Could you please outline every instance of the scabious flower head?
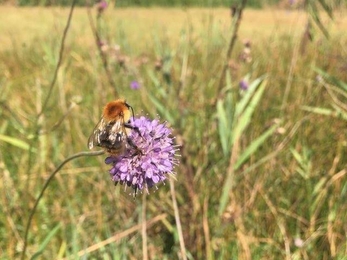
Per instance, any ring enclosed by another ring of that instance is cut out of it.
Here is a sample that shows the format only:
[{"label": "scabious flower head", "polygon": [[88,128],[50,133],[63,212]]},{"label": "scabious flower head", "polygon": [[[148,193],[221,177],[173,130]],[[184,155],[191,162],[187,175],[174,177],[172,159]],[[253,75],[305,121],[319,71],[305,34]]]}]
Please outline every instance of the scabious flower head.
[{"label": "scabious flower head", "polygon": [[106,158],[105,163],[113,165],[109,172],[116,185],[118,183],[130,186],[134,189],[134,195],[136,196],[136,191],[145,189],[148,193],[148,188],[152,187],[166,180],[169,174],[174,174],[174,166],[178,164],[178,160],[176,157],[178,149],[174,142],[170,128],[167,127],[165,123],[160,123],[158,119],[150,120],[143,116],[139,118],[132,119],[130,123],[133,128],[128,136],[132,144],[129,144],[125,153],[118,156],[111,156]]}]

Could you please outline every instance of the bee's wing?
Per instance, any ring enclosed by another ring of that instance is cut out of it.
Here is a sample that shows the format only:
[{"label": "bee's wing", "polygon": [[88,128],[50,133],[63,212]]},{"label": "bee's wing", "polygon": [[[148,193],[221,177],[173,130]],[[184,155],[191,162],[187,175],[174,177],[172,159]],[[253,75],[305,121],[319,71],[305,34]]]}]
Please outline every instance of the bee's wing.
[{"label": "bee's wing", "polygon": [[123,118],[121,117],[119,117],[114,123],[111,129],[111,132],[114,133],[120,133],[125,131],[124,122]]},{"label": "bee's wing", "polygon": [[105,130],[106,126],[106,123],[103,117],[102,117],[98,123],[95,127],[93,131],[88,140],[88,148],[91,149],[96,146],[100,143],[99,136],[102,131]]}]

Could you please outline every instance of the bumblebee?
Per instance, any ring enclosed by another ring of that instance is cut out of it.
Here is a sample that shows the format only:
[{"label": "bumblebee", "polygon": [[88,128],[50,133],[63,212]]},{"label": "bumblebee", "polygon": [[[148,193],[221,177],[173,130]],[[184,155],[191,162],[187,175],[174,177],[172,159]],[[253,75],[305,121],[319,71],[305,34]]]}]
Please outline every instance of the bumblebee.
[{"label": "bumblebee", "polygon": [[88,140],[88,146],[90,150],[96,146],[104,148],[106,152],[110,153],[112,155],[117,156],[125,153],[126,149],[130,146],[138,150],[139,150],[136,146],[128,137],[128,135],[131,129],[135,129],[129,123],[130,117],[134,114],[131,106],[123,99],[119,99],[107,103],[103,110],[102,116],[99,122],[95,127],[93,131]]}]

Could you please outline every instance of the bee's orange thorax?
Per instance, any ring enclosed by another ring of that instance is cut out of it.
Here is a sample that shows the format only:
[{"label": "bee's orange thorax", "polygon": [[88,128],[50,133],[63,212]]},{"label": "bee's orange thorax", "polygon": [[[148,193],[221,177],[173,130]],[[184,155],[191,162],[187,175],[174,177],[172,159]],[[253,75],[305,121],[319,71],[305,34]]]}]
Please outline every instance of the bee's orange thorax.
[{"label": "bee's orange thorax", "polygon": [[106,121],[112,121],[119,120],[121,117],[126,123],[130,118],[130,112],[128,107],[123,99],[117,99],[119,100],[112,101],[106,104],[103,111],[103,116]]}]

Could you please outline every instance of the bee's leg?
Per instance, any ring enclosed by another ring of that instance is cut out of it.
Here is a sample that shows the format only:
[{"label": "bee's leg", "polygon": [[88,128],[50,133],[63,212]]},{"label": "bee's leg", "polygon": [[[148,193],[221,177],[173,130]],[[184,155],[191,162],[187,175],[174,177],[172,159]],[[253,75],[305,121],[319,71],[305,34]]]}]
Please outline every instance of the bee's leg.
[{"label": "bee's leg", "polygon": [[[135,154],[133,155],[142,154],[140,155],[144,154],[142,152],[132,140],[132,139],[127,136],[127,142],[130,146],[136,150]],[[124,123],[124,127],[129,128],[137,132],[141,138],[143,138],[140,132],[138,127],[132,126],[132,125],[128,123]]]},{"label": "bee's leg", "polygon": [[135,131],[142,137],[141,132],[140,132],[138,127],[132,126],[132,125],[128,123],[124,123],[124,127],[131,129]]},{"label": "bee's leg", "polygon": [[137,195],[138,187],[137,185],[133,185],[134,192],[133,195],[134,199],[135,199]]},{"label": "bee's leg", "polygon": [[127,137],[127,143],[135,150],[136,150],[135,154],[133,155],[141,154],[141,155],[143,154],[141,150],[141,148],[140,150],[134,142],[133,142],[131,138]]}]

